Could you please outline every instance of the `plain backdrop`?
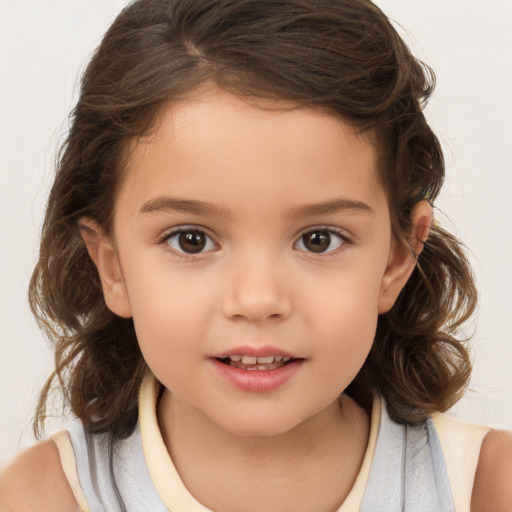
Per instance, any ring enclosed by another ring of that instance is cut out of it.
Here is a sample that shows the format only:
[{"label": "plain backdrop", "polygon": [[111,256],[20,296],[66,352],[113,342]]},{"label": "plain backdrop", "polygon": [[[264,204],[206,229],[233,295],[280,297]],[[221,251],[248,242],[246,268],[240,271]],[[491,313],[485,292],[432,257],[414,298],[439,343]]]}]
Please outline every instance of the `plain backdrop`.
[{"label": "plain backdrop", "polygon": [[[440,138],[445,151],[448,178],[436,212],[438,220],[458,235],[470,249],[480,291],[480,305],[474,324],[475,334],[472,344],[474,372],[471,388],[452,413],[466,420],[512,429],[512,345],[511,341],[512,241],[512,52],[512,1],[503,0],[377,0],[378,4],[393,20],[416,54],[435,69],[438,83],[436,91],[426,110],[428,119]],[[56,150],[67,129],[67,116],[76,100],[79,76],[102,34],[126,1],[119,0],[0,0],[0,429],[0,466],[32,442],[31,423],[38,392],[51,369],[53,355],[30,314],[26,296],[31,271],[37,256],[38,239],[46,198],[51,181]]]}]

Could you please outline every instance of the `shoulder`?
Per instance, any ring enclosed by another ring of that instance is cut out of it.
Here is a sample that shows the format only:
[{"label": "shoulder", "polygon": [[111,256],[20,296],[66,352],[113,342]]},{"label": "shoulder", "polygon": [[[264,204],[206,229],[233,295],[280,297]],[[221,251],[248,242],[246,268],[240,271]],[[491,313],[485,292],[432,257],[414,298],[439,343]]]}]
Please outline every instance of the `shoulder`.
[{"label": "shoulder", "polygon": [[471,505],[471,512],[509,512],[512,508],[512,432],[496,430],[491,430],[483,440],[474,483]]},{"label": "shoulder", "polygon": [[47,440],[36,445],[20,455],[7,467],[0,472],[0,512],[20,512],[37,510],[41,512],[74,512],[78,509],[77,504],[62,468],[58,448],[53,440]]}]

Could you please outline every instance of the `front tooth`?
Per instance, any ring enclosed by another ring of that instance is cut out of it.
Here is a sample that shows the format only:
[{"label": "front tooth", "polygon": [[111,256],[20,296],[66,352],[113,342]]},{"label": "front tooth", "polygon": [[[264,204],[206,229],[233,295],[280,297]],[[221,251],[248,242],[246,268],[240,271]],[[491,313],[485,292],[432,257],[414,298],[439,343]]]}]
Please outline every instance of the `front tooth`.
[{"label": "front tooth", "polygon": [[253,356],[243,356],[241,360],[243,364],[252,365],[256,364],[258,358]]},{"label": "front tooth", "polygon": [[230,355],[229,358],[233,361],[237,362],[242,360],[242,356],[240,355]]},{"label": "front tooth", "polygon": [[269,364],[274,362],[274,356],[268,356],[266,357],[258,357],[257,360],[258,364]]}]

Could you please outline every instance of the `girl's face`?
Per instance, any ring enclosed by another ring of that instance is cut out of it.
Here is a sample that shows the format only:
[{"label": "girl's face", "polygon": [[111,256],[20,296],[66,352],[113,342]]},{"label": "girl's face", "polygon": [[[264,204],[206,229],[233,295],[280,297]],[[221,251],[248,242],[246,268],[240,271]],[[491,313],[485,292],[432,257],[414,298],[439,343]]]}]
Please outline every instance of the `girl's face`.
[{"label": "girl's face", "polygon": [[247,435],[269,435],[283,433],[313,418],[332,405],[361,368],[373,342],[378,314],[389,310],[414,265],[408,252],[393,242],[386,194],[378,179],[376,147],[340,119],[310,108],[278,110],[276,104],[255,105],[219,90],[209,90],[165,110],[152,137],[136,142],[114,208],[115,244],[102,236],[96,256],[108,306],[120,316],[133,317],[139,344],[149,367],[181,407],[230,432]]}]

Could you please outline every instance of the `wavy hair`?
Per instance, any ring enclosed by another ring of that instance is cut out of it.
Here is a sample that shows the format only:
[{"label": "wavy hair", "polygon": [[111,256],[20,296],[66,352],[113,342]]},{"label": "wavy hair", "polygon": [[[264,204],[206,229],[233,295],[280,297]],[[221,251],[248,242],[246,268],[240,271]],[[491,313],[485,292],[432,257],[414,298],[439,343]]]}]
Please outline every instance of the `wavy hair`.
[{"label": "wavy hair", "polygon": [[[47,402],[54,387],[60,387],[65,403],[91,432],[109,432],[118,439],[131,434],[137,419],[137,394],[146,367],[137,343],[132,320],[117,317],[106,307],[98,274],[80,234],[79,220],[85,216],[94,219],[107,233],[111,232],[113,205],[129,143],[152,129],[163,105],[180,98],[207,81],[241,96],[291,100],[299,105],[323,109],[376,138],[380,151],[379,173],[388,194],[394,237],[406,244],[412,208],[422,199],[434,203],[444,179],[443,156],[437,139],[427,123],[422,110],[434,88],[434,76],[430,68],[416,60],[382,11],[368,0],[137,0],[128,5],[117,17],[94,54],[83,75],[79,100],[71,115],[69,134],[60,152],[55,179],[47,204],[39,257],[31,281],[29,294],[32,310],[55,348],[55,369],[41,393],[34,423],[36,435],[44,429]],[[435,410],[446,410],[458,400],[469,381],[470,360],[459,330],[475,309],[476,293],[470,268],[458,240],[435,223],[412,275],[391,311],[379,317],[375,342],[354,383],[377,389],[385,399],[395,421],[416,423]]]}]

